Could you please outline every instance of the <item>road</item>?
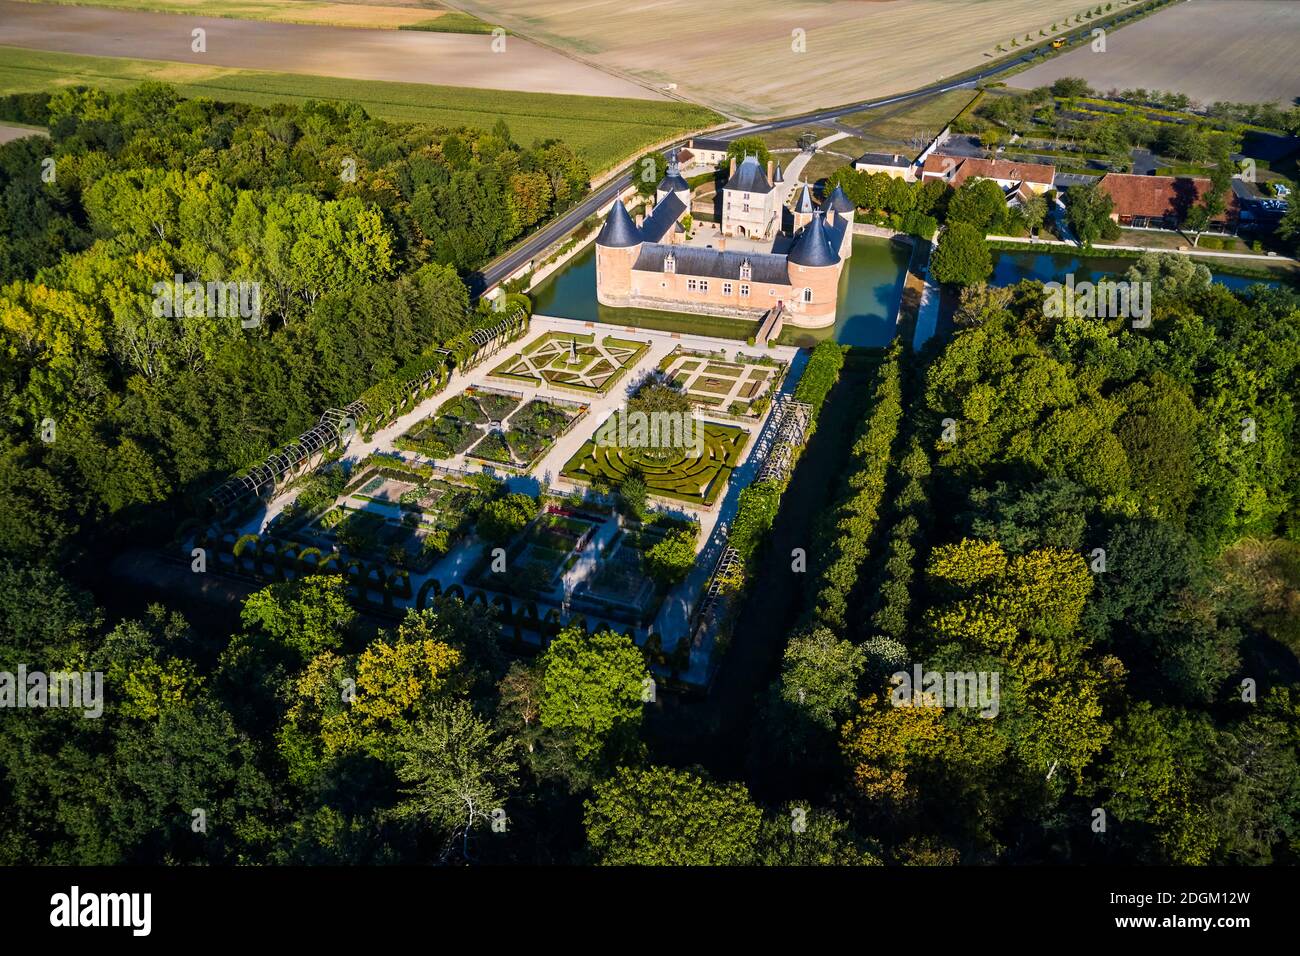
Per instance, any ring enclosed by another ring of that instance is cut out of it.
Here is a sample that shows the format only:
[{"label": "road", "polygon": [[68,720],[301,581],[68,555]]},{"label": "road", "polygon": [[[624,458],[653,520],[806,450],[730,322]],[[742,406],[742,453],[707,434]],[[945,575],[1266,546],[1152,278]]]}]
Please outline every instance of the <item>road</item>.
[{"label": "road", "polygon": [[[490,289],[525,266],[551,245],[561,239],[601,207],[610,202],[631,184],[631,167],[594,190],[581,202],[492,262],[469,280],[471,294],[476,295]],[[712,134],[711,138],[729,141],[740,137],[813,124],[833,122],[845,116],[907,102],[962,88],[971,88],[981,81],[1001,74],[1034,59],[1035,53],[1028,52],[1019,57],[951,82],[940,82],[906,93],[885,98],[854,103],[778,120],[739,127]],[[668,147],[670,152],[683,142]]]}]

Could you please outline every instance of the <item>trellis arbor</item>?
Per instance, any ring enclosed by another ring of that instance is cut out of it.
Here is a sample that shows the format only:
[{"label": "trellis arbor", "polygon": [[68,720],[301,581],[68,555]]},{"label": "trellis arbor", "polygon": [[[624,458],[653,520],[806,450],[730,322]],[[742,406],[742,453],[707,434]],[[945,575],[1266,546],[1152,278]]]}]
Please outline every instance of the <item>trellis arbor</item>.
[{"label": "trellis arbor", "polygon": [[214,490],[207,500],[215,513],[220,514],[250,497],[269,499],[286,483],[307,473],[317,466],[326,452],[335,447],[345,446],[357,429],[357,423],[367,415],[367,405],[361,401],[355,401],[341,409],[332,408],[325,411],[316,425],[243,474],[233,477]]}]

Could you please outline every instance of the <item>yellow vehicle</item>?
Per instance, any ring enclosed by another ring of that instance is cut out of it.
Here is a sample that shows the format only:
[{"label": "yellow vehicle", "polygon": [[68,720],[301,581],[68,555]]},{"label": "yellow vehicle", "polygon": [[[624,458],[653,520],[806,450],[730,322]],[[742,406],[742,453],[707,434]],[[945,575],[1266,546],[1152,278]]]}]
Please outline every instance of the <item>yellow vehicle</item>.
[{"label": "yellow vehicle", "polygon": [[1051,46],[1054,49],[1059,49],[1065,46],[1067,42],[1065,38],[1059,38],[1052,41]]}]

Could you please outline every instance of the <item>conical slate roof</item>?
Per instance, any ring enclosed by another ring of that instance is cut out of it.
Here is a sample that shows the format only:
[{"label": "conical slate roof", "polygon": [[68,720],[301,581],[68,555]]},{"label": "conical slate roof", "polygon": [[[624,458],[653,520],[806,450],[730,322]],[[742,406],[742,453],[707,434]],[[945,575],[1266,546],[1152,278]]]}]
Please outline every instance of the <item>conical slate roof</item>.
[{"label": "conical slate roof", "polygon": [[774,176],[774,183],[784,183],[784,176],[781,164],[777,162],[775,167]]},{"label": "conical slate roof", "polygon": [[810,222],[798,235],[788,254],[788,260],[797,265],[815,267],[836,265],[840,260],[839,255],[832,247],[824,221],[823,213],[816,213]]},{"label": "conical slate roof", "polygon": [[826,201],[826,206],[838,213],[855,211],[855,205],[846,195],[838,183],[829,196]]},{"label": "conical slate roof", "polygon": [[814,212],[815,208],[812,198],[810,189],[807,183],[804,183],[800,194],[796,202],[794,209],[795,213],[803,213],[810,214]]},{"label": "conical slate roof", "polygon": [[635,225],[621,200],[614,203],[596,239],[596,245],[615,248],[627,248],[644,242],[642,235]]}]

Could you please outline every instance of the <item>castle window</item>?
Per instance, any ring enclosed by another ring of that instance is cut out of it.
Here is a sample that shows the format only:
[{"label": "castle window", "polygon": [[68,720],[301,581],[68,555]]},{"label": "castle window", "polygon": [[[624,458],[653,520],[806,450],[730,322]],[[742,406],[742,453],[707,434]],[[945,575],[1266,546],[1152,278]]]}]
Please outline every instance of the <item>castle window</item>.
[{"label": "castle window", "polygon": [[811,288],[805,287],[803,290],[803,301],[806,303],[811,303],[813,299],[813,293]]},{"label": "castle window", "polygon": [[693,279],[689,279],[687,285],[688,291],[696,291],[697,287],[697,280]]},{"label": "castle window", "polygon": [[664,257],[663,266],[663,271],[666,273],[675,273],[675,256],[671,253]]},{"label": "castle window", "polygon": [[728,282],[723,282],[723,294],[726,296],[731,296],[733,288],[732,283]]},{"label": "castle window", "polygon": [[746,259],[741,263],[739,279],[746,280],[752,279],[752,267],[750,261]]},{"label": "castle window", "polygon": [[750,285],[743,283],[740,285],[739,292],[740,296],[744,297],[748,297],[750,293]]},{"label": "castle window", "polygon": [[750,211],[750,206],[747,202],[743,206],[743,212],[745,213],[749,213]]},{"label": "castle window", "polygon": [[701,280],[699,284],[701,292],[708,292],[708,282],[705,280]]}]

